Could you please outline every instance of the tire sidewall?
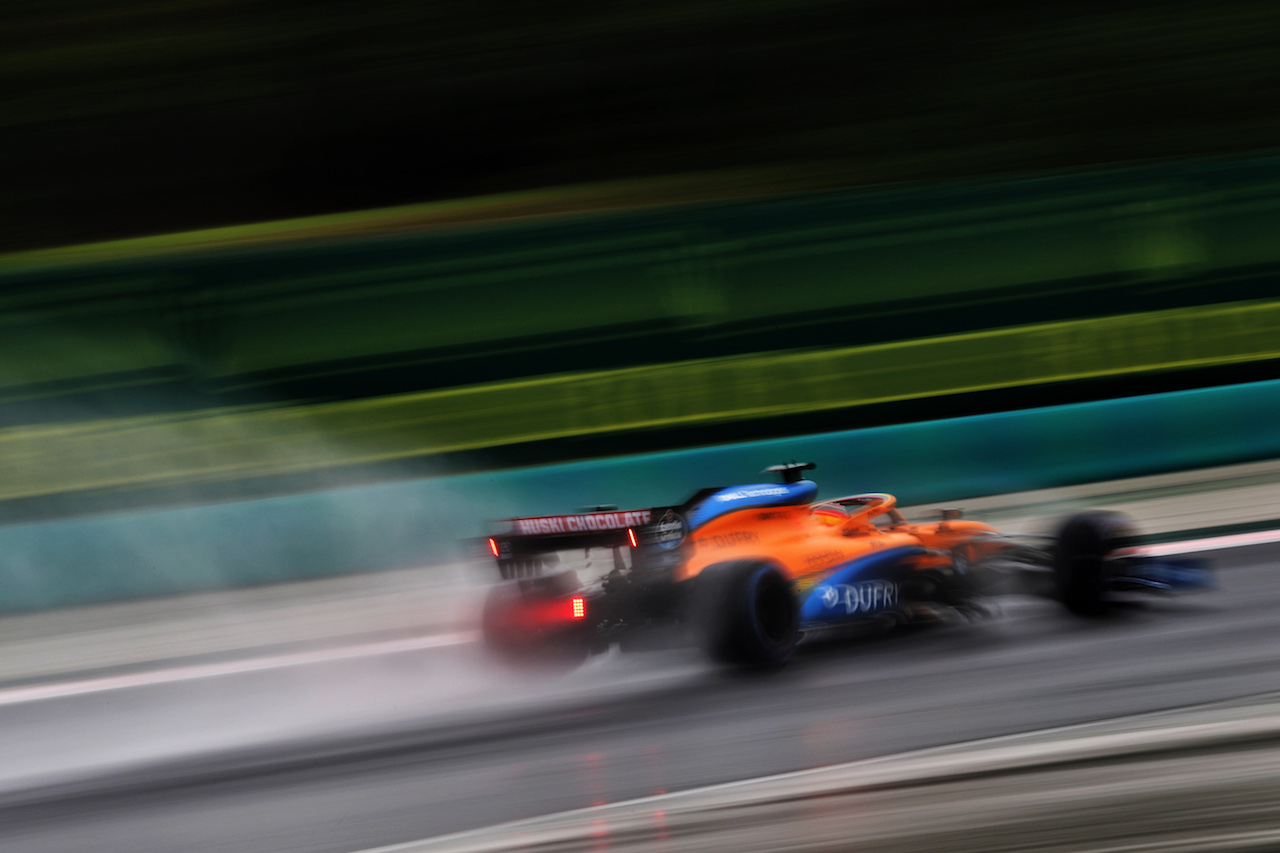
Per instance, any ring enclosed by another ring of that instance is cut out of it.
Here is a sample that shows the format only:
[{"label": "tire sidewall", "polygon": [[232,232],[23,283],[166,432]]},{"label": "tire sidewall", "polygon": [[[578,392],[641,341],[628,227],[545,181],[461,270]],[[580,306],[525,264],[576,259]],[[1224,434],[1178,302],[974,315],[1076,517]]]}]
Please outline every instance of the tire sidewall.
[{"label": "tire sidewall", "polygon": [[702,647],[717,662],[754,669],[775,669],[785,664],[793,654],[799,638],[799,610],[791,583],[781,571],[768,563],[744,561],[708,567],[699,577],[698,605],[694,610],[695,627],[702,633]]}]

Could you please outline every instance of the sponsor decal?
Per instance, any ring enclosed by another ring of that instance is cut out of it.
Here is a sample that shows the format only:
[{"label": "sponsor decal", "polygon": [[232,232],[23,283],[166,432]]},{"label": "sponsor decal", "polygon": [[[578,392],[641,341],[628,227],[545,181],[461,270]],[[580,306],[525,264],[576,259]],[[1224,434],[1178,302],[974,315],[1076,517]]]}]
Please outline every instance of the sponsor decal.
[{"label": "sponsor decal", "polygon": [[895,606],[898,602],[899,584],[884,580],[869,580],[851,584],[832,584],[819,586],[816,592],[827,610],[842,608],[845,614],[868,613]]},{"label": "sponsor decal", "polygon": [[735,491],[718,494],[713,497],[717,501],[726,502],[764,497],[777,497],[789,495],[790,491],[784,486],[765,486],[741,489]]},{"label": "sponsor decal", "polygon": [[842,561],[846,557],[843,552],[836,550],[829,550],[805,556],[805,562],[806,568],[810,570]]},{"label": "sponsor decal", "polygon": [[750,531],[737,531],[724,534],[699,537],[696,541],[698,548],[724,548],[742,544],[747,544],[759,542],[759,535]]},{"label": "sponsor decal", "polygon": [[672,510],[667,510],[654,524],[642,531],[642,541],[644,545],[653,545],[665,549],[671,549],[677,547],[684,539],[687,533],[687,526],[684,519],[678,514]]},{"label": "sponsor decal", "polygon": [[607,512],[576,515],[541,517],[513,519],[515,532],[522,535],[546,535],[595,532],[617,530],[648,524],[653,516],[650,510],[639,511]]}]

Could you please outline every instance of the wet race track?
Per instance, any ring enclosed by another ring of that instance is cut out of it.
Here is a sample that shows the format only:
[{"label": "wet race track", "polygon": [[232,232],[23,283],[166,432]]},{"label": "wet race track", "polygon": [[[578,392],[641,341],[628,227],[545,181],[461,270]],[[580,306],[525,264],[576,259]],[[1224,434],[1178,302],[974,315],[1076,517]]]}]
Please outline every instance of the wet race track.
[{"label": "wet race track", "polygon": [[[203,683],[138,689],[127,696],[105,693],[0,709],[0,725],[56,741],[127,737],[131,726],[158,727],[164,718],[234,700],[238,708],[266,709],[272,696],[291,692],[303,702],[351,702],[353,722],[343,737],[257,745],[142,766],[113,776],[0,797],[0,846],[6,853],[200,851],[356,851],[584,806],[973,739],[1280,690],[1279,546],[1258,546],[1215,553],[1220,590],[1131,608],[1106,621],[1080,622],[1043,600],[1006,599],[1001,614],[983,623],[949,626],[806,650],[785,671],[765,678],[719,674],[684,652],[602,657],[566,677],[511,675],[492,668],[472,644],[401,654],[371,675],[367,660],[317,665],[306,678],[261,673]],[[397,704],[397,683],[419,704],[440,696],[437,712],[357,727],[369,703]],[[199,723],[216,729],[218,713]]]}]

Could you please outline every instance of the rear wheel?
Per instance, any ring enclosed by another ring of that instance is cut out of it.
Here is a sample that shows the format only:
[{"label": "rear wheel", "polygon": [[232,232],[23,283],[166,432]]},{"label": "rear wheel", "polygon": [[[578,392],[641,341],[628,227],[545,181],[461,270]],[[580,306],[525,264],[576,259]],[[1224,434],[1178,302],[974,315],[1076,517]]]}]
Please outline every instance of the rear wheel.
[{"label": "rear wheel", "polygon": [[1054,568],[1059,597],[1064,606],[1073,613],[1084,616],[1101,616],[1109,610],[1110,604],[1106,596],[1107,555],[1116,549],[1121,538],[1131,535],[1132,527],[1127,517],[1117,512],[1093,511],[1070,516],[1059,528],[1054,550]]},{"label": "rear wheel", "polygon": [[797,603],[790,581],[777,569],[769,564],[751,561],[741,561],[707,567],[697,579],[699,604],[695,617],[706,651],[717,662],[757,669],[779,668],[790,659],[799,640],[799,619]]}]

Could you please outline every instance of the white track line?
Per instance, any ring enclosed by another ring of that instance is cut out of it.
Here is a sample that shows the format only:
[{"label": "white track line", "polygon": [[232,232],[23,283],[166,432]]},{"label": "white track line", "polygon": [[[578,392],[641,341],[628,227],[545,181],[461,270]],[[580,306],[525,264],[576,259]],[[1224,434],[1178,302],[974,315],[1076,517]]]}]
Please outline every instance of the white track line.
[{"label": "white track line", "polygon": [[455,632],[407,639],[384,641],[334,648],[215,663],[201,664],[151,671],[37,684],[0,689],[0,706],[8,705],[136,687],[167,684],[206,678],[402,653],[459,645],[477,641],[477,632]]},{"label": "white track line", "polygon": [[1146,556],[1166,556],[1184,554],[1210,550],[1222,550],[1237,547],[1280,542],[1280,530],[1268,530],[1249,533],[1236,534],[1135,547],[1130,549],[1123,549],[1122,553]]}]

